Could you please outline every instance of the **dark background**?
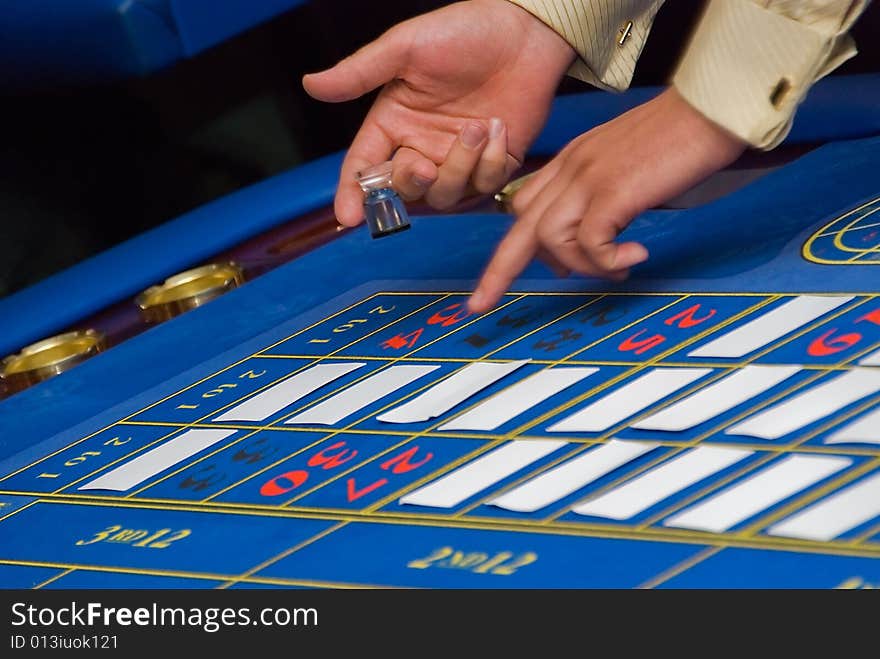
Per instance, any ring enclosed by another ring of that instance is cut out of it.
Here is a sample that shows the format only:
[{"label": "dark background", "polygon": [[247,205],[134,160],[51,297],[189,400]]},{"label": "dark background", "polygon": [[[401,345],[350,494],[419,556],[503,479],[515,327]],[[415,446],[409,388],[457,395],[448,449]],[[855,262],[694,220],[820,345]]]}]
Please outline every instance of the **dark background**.
[{"label": "dark background", "polygon": [[[391,0],[381,3],[346,0],[316,0],[198,56],[149,77],[96,86],[61,89],[0,90],[0,244],[4,249],[0,265],[0,298],[206,202],[301,163],[348,146],[372,100],[372,96],[338,106],[314,102],[300,88],[302,74],[326,68],[399,21],[449,3],[432,0]],[[666,83],[697,19],[702,1],[674,0],[662,7],[640,60],[633,85],[653,85]],[[853,32],[861,53],[835,74],[880,71],[880,22],[876,5],[865,13]],[[593,90],[576,80],[566,78],[559,90],[560,95]]]}]

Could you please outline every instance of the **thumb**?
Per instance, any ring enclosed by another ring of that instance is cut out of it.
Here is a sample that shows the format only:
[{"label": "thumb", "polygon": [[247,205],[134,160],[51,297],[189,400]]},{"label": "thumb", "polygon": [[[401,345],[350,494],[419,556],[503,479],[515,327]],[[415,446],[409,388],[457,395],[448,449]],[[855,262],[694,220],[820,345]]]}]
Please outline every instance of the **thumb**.
[{"label": "thumb", "polygon": [[584,255],[594,268],[592,274],[602,277],[616,275],[623,275],[632,267],[647,260],[649,256],[647,249],[638,242],[617,242],[618,235],[629,225],[631,221],[642,209],[637,205],[625,205],[613,200],[605,201],[600,198],[591,202],[578,228],[577,240]]},{"label": "thumb", "polygon": [[304,88],[309,95],[318,100],[328,102],[340,102],[353,100],[381,86],[395,78],[402,67],[406,49],[394,30],[390,30],[380,37],[339,62],[334,67],[318,73],[304,75],[302,82]]}]

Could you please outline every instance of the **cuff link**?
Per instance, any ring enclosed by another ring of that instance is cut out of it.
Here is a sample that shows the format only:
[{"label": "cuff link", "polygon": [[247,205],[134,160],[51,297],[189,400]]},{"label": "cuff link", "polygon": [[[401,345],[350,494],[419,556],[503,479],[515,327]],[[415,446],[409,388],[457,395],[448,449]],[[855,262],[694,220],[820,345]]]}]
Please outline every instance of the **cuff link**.
[{"label": "cuff link", "polygon": [[632,34],[632,29],[634,24],[633,21],[628,21],[625,25],[618,30],[618,35],[620,35],[617,41],[617,46],[623,46]]},{"label": "cuff link", "polygon": [[784,77],[777,82],[772,91],[769,99],[772,105],[776,110],[780,110],[785,103],[793,87],[791,79],[787,77]]}]

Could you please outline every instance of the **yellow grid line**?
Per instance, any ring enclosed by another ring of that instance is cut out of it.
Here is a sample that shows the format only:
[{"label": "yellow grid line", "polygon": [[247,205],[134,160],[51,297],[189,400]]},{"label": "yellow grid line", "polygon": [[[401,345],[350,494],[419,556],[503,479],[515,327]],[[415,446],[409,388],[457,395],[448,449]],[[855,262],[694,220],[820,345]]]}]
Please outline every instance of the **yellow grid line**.
[{"label": "yellow grid line", "polygon": [[288,557],[298,551],[331,534],[346,526],[349,522],[343,521],[323,531],[318,533],[269,559],[268,559],[246,571],[234,579],[228,581],[216,588],[218,589],[226,589],[240,582],[245,580],[268,567]]},{"label": "yellow grid line", "polygon": [[50,584],[76,571],[76,568],[70,568],[58,573],[51,577],[36,585],[32,589],[34,590],[41,589],[45,586]]},{"label": "yellow grid line", "polygon": [[[189,500],[148,498],[124,499],[107,495],[91,495],[59,494],[43,496],[42,502],[51,503],[100,506],[113,509],[118,508],[145,507],[158,510],[243,514],[268,517],[337,519],[341,518],[351,521],[365,521],[371,518],[407,521],[442,522],[458,519],[469,522],[477,520],[485,530],[490,530],[510,524],[511,517],[493,517],[485,515],[464,517],[440,513],[407,512],[399,510],[375,510],[376,506],[359,509],[335,508],[327,506],[290,506],[283,508],[265,505],[233,502],[201,502]],[[528,519],[516,519],[519,526],[538,532],[561,525],[573,524],[588,531],[613,529],[620,533],[626,532],[629,539],[645,539],[644,533],[650,533],[655,530],[648,524],[627,525],[616,523]],[[674,529],[677,537],[695,537],[705,544],[707,536],[704,532],[684,529]],[[840,541],[849,546],[853,544],[853,540]],[[726,484],[731,479],[725,479],[719,486]],[[734,537],[736,534],[727,534],[722,537]],[[456,462],[466,462],[465,456]],[[777,542],[774,536],[770,541]]]},{"label": "yellow grid line", "polygon": [[[331,432],[324,428],[304,426],[300,427],[248,426],[229,424],[194,424],[192,428],[207,429],[251,430],[274,432],[308,434],[319,434]],[[812,446],[798,447],[799,451],[860,456],[875,456],[880,454],[880,444],[876,447],[849,447],[844,445],[836,446]],[[484,441],[509,439],[507,435],[500,434],[460,431],[426,431],[419,436],[446,439],[460,439]],[[519,435],[516,439],[535,441],[562,441],[575,444],[579,443],[591,445],[603,442],[602,437],[580,437],[561,434],[557,435],[525,435]],[[724,445],[739,448],[785,453],[790,452],[791,448],[787,445],[769,445],[764,443],[732,440]],[[410,431],[383,430],[350,428],[340,434],[353,435],[391,437],[409,437],[414,434]],[[690,447],[691,440],[682,440],[658,438],[652,438],[648,441],[669,447]],[[698,383],[653,408],[656,412],[667,407],[668,403],[677,401],[700,388]],[[16,495],[28,492],[24,490],[0,490],[0,494]],[[157,422],[144,425],[176,425]],[[718,378],[707,378],[705,384]],[[323,438],[312,443],[317,444],[323,442]],[[48,494],[41,491],[38,495]]]},{"label": "yellow grid line", "polygon": [[[443,358],[426,356],[428,357],[399,357],[398,361],[449,363],[476,363],[484,361],[491,361],[495,363],[508,363],[520,360],[516,358],[469,359],[465,358]],[[697,366],[709,368],[740,368],[748,364],[741,362],[713,362],[709,361],[687,362],[663,360],[655,365],[673,367],[692,367]],[[584,365],[634,367],[644,363],[640,361],[596,360],[566,360],[565,365]],[[856,366],[840,365],[829,365],[818,364],[798,364],[803,370],[838,370],[843,371],[850,370]],[[335,359],[357,361],[387,361],[387,357],[342,355],[333,357]],[[531,359],[530,363],[540,365],[554,365],[559,360],[545,359]],[[298,355],[274,355],[273,358],[286,359],[306,359],[309,357]],[[127,421],[123,424],[130,425],[144,422]],[[161,425],[168,425],[163,422],[157,422]]]},{"label": "yellow grid line", "polygon": [[38,500],[34,500],[22,506],[21,506],[2,516],[0,516],[0,523],[7,519],[20,512],[38,503]]},{"label": "yellow grid line", "polygon": [[[32,561],[0,559],[0,565],[7,565],[19,567],[38,567],[118,574],[152,576],[217,581],[221,582],[236,578],[235,575],[228,574],[190,572],[179,570],[129,568],[84,564],[75,564],[60,562]],[[322,588],[361,588],[368,589],[389,587],[376,585],[277,578],[252,577],[242,582],[265,585],[317,587]]]},{"label": "yellow grid line", "polygon": [[[504,531],[533,534],[537,533],[589,538],[593,537],[705,545],[712,544],[720,546],[787,551],[800,551],[822,554],[873,557],[880,555],[880,546],[854,547],[849,541],[816,541],[788,538],[773,538],[766,536],[744,537],[732,535],[722,537],[704,532],[685,529],[661,528],[650,528],[636,535],[627,526],[611,524],[588,524],[560,521],[548,526],[537,527],[528,520],[474,517],[455,519],[448,517],[377,513],[365,514],[349,511],[332,512],[328,509],[321,509],[293,511],[282,509],[261,512],[223,508],[207,511],[198,506],[171,506],[162,502],[152,503],[135,500],[118,500],[112,504],[98,501],[78,501],[45,499],[39,502],[48,505],[78,505],[117,509],[141,509],[155,511],[207,513],[225,515],[271,518],[308,519],[339,522],[479,530]],[[229,575],[225,580],[233,579],[236,575]]]},{"label": "yellow grid line", "polygon": [[[880,206],[877,207],[862,215],[848,224],[842,229],[834,233],[833,244],[837,249],[843,252],[851,253],[855,252],[860,253],[864,251],[864,248],[855,248],[847,246],[843,241],[846,234],[853,231],[856,224],[862,220],[880,211]],[[856,230],[865,227],[855,227]]]},{"label": "yellow grid line", "polygon": [[713,546],[706,549],[664,571],[639,585],[637,589],[652,589],[683,573],[692,567],[720,553],[725,547]]},{"label": "yellow grid line", "polygon": [[880,522],[879,522],[869,527],[863,532],[855,536],[850,542],[854,545],[862,545],[866,543],[874,536],[880,533]]},{"label": "yellow grid line", "polygon": [[[880,222],[874,222],[866,225],[854,226],[848,230],[850,233],[876,227],[880,227]],[[841,230],[837,230],[832,232],[816,234],[815,238],[830,237],[840,235]],[[875,209],[861,218],[859,219],[863,219],[880,209]]]}]

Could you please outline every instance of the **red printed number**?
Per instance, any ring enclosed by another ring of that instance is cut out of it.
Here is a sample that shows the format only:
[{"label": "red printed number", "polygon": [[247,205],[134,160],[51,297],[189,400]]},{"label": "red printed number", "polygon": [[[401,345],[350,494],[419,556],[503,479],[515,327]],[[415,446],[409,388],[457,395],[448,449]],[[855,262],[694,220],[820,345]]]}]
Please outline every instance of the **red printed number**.
[{"label": "red printed number", "polygon": [[[819,357],[835,354],[851,348],[863,339],[863,335],[857,332],[853,332],[836,336],[837,328],[833,328],[811,342],[807,349],[808,355]],[[880,326],[880,307],[857,319],[854,323],[867,322]]]},{"label": "red printed number", "polygon": [[836,328],[830,330],[810,343],[808,350],[809,355],[818,357],[831,355],[845,350],[857,344],[863,337],[860,333],[851,333],[831,338],[836,331]]},{"label": "red printed number", "polygon": [[856,322],[860,322],[867,321],[872,323],[876,325],[880,325],[880,308],[878,308],[861,317],[856,320]]},{"label": "red printed number", "polygon": [[409,347],[413,347],[423,332],[423,328],[421,328],[405,335],[399,334],[381,343],[381,347],[384,349],[391,349],[398,350]]},{"label": "red printed number", "polygon": [[[419,460],[413,461],[419,450],[418,445],[413,447],[398,454],[380,464],[380,468],[396,475],[407,473],[424,465],[433,458],[433,453],[428,453]],[[381,478],[372,483],[361,488],[357,488],[356,479],[352,477],[347,480],[347,501],[352,502],[382,487],[388,483],[388,478]]]},{"label": "red printed number", "polygon": [[455,324],[468,317],[470,313],[458,303],[456,303],[445,308],[434,314],[428,319],[427,324],[432,325],[440,324],[444,328]]},{"label": "red printed number", "polygon": [[263,484],[259,492],[263,496],[271,497],[283,495],[295,489],[305,483],[308,478],[308,472],[304,470],[295,470],[280,475]]},{"label": "red printed number", "polygon": [[[341,441],[317,453],[310,458],[307,463],[309,467],[315,467],[319,466],[325,470],[329,470],[346,463],[358,455],[358,451],[353,449],[341,448],[345,446],[345,442]],[[332,454],[328,454],[328,452],[339,448],[343,449]]]},{"label": "red printed number", "polygon": [[413,447],[381,464],[380,467],[384,470],[389,470],[394,474],[402,474],[407,473],[424,465],[433,458],[433,453],[429,453],[421,460],[416,463],[410,461],[416,455],[419,450],[417,446]]},{"label": "red printed number", "polygon": [[633,351],[635,354],[640,355],[665,342],[666,337],[662,335],[656,334],[650,337],[637,341],[636,339],[646,331],[643,329],[625,340],[619,345],[618,350],[626,352]]},{"label": "red printed number", "polygon": [[[307,461],[307,466],[311,468],[320,468],[324,470],[329,470],[341,466],[358,455],[358,450],[346,448],[346,441],[340,441],[313,454]],[[272,497],[286,494],[303,485],[309,479],[309,471],[302,469],[287,472],[275,477],[264,483],[260,489],[260,495],[268,497]]]},{"label": "red printed number", "polygon": [[689,308],[671,317],[663,322],[668,326],[675,326],[682,329],[690,328],[698,325],[713,317],[716,313],[716,309],[710,309],[706,314],[701,317],[696,316],[697,312],[701,309],[701,304],[695,304]]},{"label": "red printed number", "polygon": [[347,501],[352,502],[387,484],[388,480],[383,478],[361,489],[356,489],[355,478],[349,478],[347,481]]}]

